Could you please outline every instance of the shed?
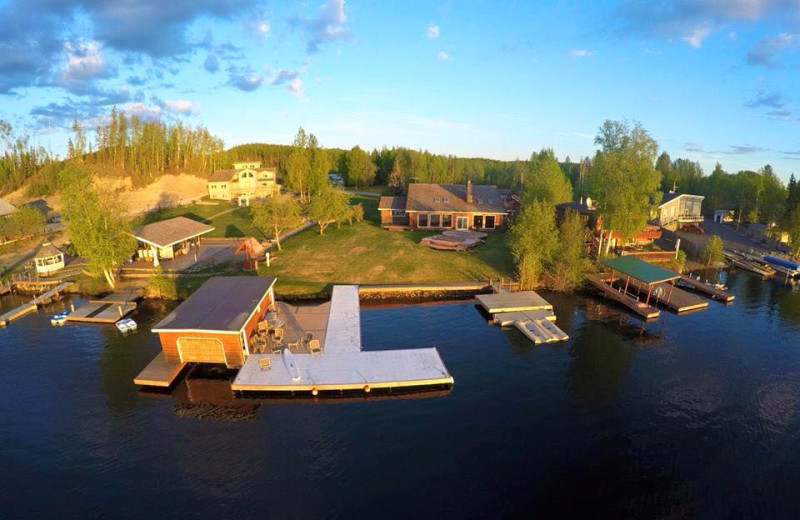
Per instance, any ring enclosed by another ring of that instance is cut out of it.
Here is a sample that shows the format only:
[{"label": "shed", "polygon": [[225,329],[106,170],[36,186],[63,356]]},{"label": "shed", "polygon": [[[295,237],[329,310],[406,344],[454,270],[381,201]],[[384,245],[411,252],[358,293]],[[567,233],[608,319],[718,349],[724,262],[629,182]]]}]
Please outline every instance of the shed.
[{"label": "shed", "polygon": [[135,229],[133,233],[139,243],[137,254],[141,258],[152,259],[155,266],[159,266],[159,259],[173,259],[176,253],[187,253],[191,245],[199,246],[200,236],[212,231],[216,228],[183,216],[173,218],[141,226]]},{"label": "shed", "polygon": [[34,257],[36,272],[41,275],[48,275],[64,268],[65,266],[65,256],[63,252],[50,243],[44,243]]},{"label": "shed", "polygon": [[258,270],[258,261],[266,257],[266,249],[259,241],[252,237],[249,237],[240,242],[235,251],[235,255],[244,252],[246,256],[244,264],[244,270]]},{"label": "shed", "polygon": [[152,332],[158,334],[166,363],[177,364],[191,362],[224,364],[230,367],[241,367],[250,352],[250,338],[256,333],[259,322],[263,320],[270,306],[275,304],[274,287],[276,277],[233,276],[211,278],[179,306],[152,328]]}]

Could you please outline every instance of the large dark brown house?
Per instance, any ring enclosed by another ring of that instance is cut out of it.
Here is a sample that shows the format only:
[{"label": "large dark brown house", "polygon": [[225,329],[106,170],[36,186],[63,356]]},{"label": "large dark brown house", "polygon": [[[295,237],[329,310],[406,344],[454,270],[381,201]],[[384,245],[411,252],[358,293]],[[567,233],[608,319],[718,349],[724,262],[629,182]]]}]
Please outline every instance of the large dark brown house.
[{"label": "large dark brown house", "polygon": [[409,184],[407,197],[397,197],[385,196],[380,198],[379,207],[382,227],[389,229],[454,229],[465,230],[469,229],[492,230],[502,226],[505,222],[511,207],[509,192],[492,185],[473,185],[469,182],[465,185],[423,184]]}]

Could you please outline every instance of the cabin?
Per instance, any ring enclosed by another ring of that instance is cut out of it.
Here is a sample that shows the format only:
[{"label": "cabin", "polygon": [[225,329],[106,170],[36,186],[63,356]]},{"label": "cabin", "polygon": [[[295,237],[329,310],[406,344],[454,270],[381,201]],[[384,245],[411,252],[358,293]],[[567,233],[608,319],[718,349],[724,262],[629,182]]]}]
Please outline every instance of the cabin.
[{"label": "cabin", "polygon": [[34,263],[37,274],[46,276],[65,268],[65,256],[63,252],[50,243],[44,243],[34,257]]},{"label": "cabin", "polygon": [[[556,205],[556,218],[559,225],[568,211],[573,211],[582,215],[586,218],[587,226],[593,237],[593,242],[596,247],[600,245],[599,240],[600,234],[603,228],[603,221],[602,216],[598,214],[590,198],[582,199],[579,201],[573,202],[561,203]],[[661,238],[662,233],[659,227],[651,225],[647,225],[644,229],[636,234],[623,244],[619,233],[615,231],[611,232],[609,248],[619,248],[625,246],[642,246],[647,245]],[[603,238],[604,244],[609,238],[606,233]]]},{"label": "cabin", "polygon": [[240,368],[251,353],[250,340],[257,332],[258,324],[275,304],[274,277],[234,276],[211,278],[167,316],[152,328],[152,332],[158,335],[165,361],[169,364],[198,363],[224,364],[229,368]]},{"label": "cabin", "polygon": [[16,211],[17,209],[15,206],[8,202],[3,199],[0,199],[0,217],[5,217],[10,215]]},{"label": "cabin", "polygon": [[199,247],[201,236],[214,230],[216,228],[182,216],[140,226],[134,230],[133,234],[137,241],[136,255],[139,259],[152,260],[154,267],[159,267],[161,259],[172,259],[181,254],[188,254],[192,247]]},{"label": "cabin", "polygon": [[408,185],[407,197],[394,196],[382,196],[378,207],[381,217],[381,226],[386,229],[405,229],[444,230],[449,229],[490,231],[501,227],[505,224],[512,207],[511,194],[492,185],[474,185],[468,181],[466,185],[430,184],[417,183]]},{"label": "cabin", "polygon": [[240,206],[249,206],[252,199],[263,199],[280,194],[280,187],[277,182],[277,173],[275,168],[261,168],[261,162],[256,161],[234,162],[234,169],[218,170],[213,173],[207,182],[209,199],[220,200],[237,201]]},{"label": "cabin", "polygon": [[704,196],[672,192],[664,193],[657,209],[654,224],[667,229],[674,231],[688,227],[696,227],[703,223],[704,219],[702,212],[702,203]]}]

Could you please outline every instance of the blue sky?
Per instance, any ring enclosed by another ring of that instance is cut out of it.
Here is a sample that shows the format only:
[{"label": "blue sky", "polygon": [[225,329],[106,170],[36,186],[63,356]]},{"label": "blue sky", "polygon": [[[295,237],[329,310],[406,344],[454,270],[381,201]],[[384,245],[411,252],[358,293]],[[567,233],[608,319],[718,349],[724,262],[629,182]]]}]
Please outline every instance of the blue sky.
[{"label": "blue sky", "polygon": [[705,0],[590,2],[558,1],[512,2],[335,0],[300,2],[243,0],[0,0],[0,116],[54,151],[62,154],[69,124],[75,116],[93,127],[115,105],[129,113],[205,126],[224,139],[226,146],[247,142],[289,143],[299,125],[316,134],[324,146],[372,148],[399,145],[447,154],[505,159],[524,158],[542,147],[553,147],[560,158],[592,155],[594,133],[605,118],[640,121],[671,156],[699,160],[708,174],[717,160],[729,171],[772,165],[784,179],[800,165],[800,0]]}]

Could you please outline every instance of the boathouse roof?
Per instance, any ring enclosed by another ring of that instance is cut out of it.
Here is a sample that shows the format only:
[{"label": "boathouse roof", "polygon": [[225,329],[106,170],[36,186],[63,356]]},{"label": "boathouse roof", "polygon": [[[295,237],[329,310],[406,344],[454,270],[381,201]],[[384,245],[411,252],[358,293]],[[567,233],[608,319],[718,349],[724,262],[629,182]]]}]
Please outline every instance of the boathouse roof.
[{"label": "boathouse roof", "polygon": [[215,277],[210,279],[168,315],[152,328],[153,332],[187,331],[228,333],[241,331],[258,305],[276,281],[275,277],[235,276],[231,277]]},{"label": "boathouse roof", "polygon": [[179,216],[173,218],[149,224],[137,228],[132,232],[139,241],[161,248],[167,247],[201,235],[214,230],[215,228],[183,216]]},{"label": "boathouse roof", "polygon": [[658,283],[672,280],[680,278],[680,274],[673,271],[656,266],[646,262],[634,256],[622,256],[620,257],[603,260],[602,264],[616,271],[648,284]]}]

